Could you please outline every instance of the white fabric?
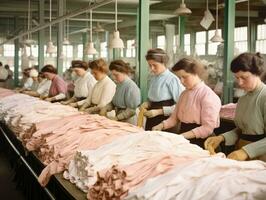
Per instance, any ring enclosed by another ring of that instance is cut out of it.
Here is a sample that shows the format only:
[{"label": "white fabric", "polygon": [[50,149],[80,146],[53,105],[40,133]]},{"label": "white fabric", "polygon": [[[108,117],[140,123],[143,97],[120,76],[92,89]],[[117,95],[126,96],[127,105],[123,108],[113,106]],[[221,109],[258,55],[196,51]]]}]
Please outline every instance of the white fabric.
[{"label": "white fabric", "polygon": [[67,96],[63,93],[59,93],[59,94],[53,97],[54,98],[56,99],[54,100],[59,100],[67,98],[65,97]]},{"label": "white fabric", "polygon": [[170,171],[160,176],[148,180],[143,187],[140,187],[134,191],[130,192],[126,199],[129,200],[177,200],[185,199],[202,200],[227,200],[231,199],[238,200],[244,200],[265,199],[266,193],[266,163],[261,161],[237,161],[224,158],[224,154],[219,154],[213,157],[203,158],[194,161],[194,162],[182,165],[182,164],[176,167]]},{"label": "white fabric", "polygon": [[70,163],[68,169],[64,174],[65,178],[69,179],[85,192],[89,188],[87,187],[95,183],[97,177],[96,172],[105,169],[107,169],[116,164],[123,165],[127,165],[135,163],[139,161],[156,157],[162,154],[197,158],[210,156],[208,152],[195,145],[190,144],[183,136],[165,132],[144,131],[134,134],[125,136],[118,139],[113,142],[103,146],[95,150],[81,151],[77,152],[76,156]]},{"label": "white fabric", "polygon": [[49,95],[49,91],[51,84],[51,80],[45,79],[43,80],[39,83],[39,85],[37,91],[37,93],[41,95],[42,96],[47,96]]},{"label": "white fabric", "polygon": [[94,86],[97,81],[95,79],[91,74],[90,72],[86,72],[86,74],[82,77],[78,77],[78,78],[74,83],[75,87],[74,88],[74,96],[77,97],[85,97],[89,96],[92,92],[92,90]]},{"label": "white fabric", "polygon": [[0,67],[0,79],[5,80],[6,80],[8,76],[8,72],[4,67]]}]

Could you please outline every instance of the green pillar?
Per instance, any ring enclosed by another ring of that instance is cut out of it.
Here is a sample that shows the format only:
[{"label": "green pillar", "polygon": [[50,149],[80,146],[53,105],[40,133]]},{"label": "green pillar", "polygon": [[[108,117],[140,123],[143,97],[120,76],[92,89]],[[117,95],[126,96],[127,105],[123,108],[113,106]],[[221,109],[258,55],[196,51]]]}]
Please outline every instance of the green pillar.
[{"label": "green pillar", "polygon": [[170,68],[175,64],[174,55],[174,43],[175,29],[175,25],[173,24],[166,24],[165,27],[166,43],[166,52],[169,58],[169,60],[167,64],[167,67]]},{"label": "green pillar", "polygon": [[184,43],[185,27],[185,17],[183,16],[179,16],[178,19],[178,27],[179,43],[179,47],[183,52],[184,50]]},{"label": "green pillar", "polygon": [[248,33],[248,51],[251,52],[255,53],[256,52],[256,48],[257,32],[257,25],[254,23],[250,23],[250,25]]},{"label": "green pillar", "polygon": [[[63,59],[60,59],[60,56],[62,52],[63,48],[63,38],[64,26],[64,22],[59,22],[57,26],[58,30],[57,35],[57,72],[59,75],[63,75]],[[58,5],[57,9],[58,15],[59,17],[64,15],[65,11],[65,0],[58,0]]]},{"label": "green pillar", "polygon": [[[14,60],[14,85],[16,88],[19,84],[19,39],[15,39],[17,40],[14,40],[15,49]],[[15,24],[14,22],[14,28],[16,28],[18,24],[18,19],[19,21],[18,17],[15,17],[14,20]]]},{"label": "green pillar", "polygon": [[145,56],[149,47],[149,2],[151,1],[147,0],[143,1],[144,0],[139,0],[139,16],[138,21],[139,25],[138,42],[139,52],[138,50],[139,55],[138,56],[139,60],[138,64],[139,70],[139,80],[142,98],[143,102],[147,100],[148,86],[148,65],[146,61]]},{"label": "green pillar", "polygon": [[[38,58],[39,72],[41,69],[44,65],[44,48],[45,30],[43,29],[39,31],[38,32]],[[43,24],[44,24],[44,0],[39,0],[39,21],[40,25]]]},{"label": "green pillar", "polygon": [[83,47],[83,61],[88,61],[88,56],[85,51],[86,46],[88,42],[88,34],[86,33],[82,33],[82,37]]},{"label": "green pillar", "polygon": [[208,55],[208,50],[209,46],[208,48],[209,40],[209,31],[206,31],[206,37],[205,50],[205,55]]},{"label": "green pillar", "polygon": [[224,30],[224,60],[223,81],[223,97],[222,99],[224,105],[233,101],[233,79],[232,74],[230,70],[230,64],[234,56],[234,39],[235,19],[235,0],[225,0],[225,9]]},{"label": "green pillar", "polygon": [[120,57],[121,54],[121,50],[123,49],[119,49],[115,48],[113,50],[113,60],[119,59],[121,56]]},{"label": "green pillar", "polygon": [[196,41],[196,32],[191,32],[190,37],[190,47],[191,55],[194,55],[196,52],[195,53],[196,49],[195,51]]}]

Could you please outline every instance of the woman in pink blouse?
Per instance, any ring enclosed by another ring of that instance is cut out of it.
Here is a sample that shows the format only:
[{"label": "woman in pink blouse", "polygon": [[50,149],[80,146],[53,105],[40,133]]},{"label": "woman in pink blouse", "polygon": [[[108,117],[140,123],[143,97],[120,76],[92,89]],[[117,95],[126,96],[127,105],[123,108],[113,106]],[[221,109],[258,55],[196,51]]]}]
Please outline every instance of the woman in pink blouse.
[{"label": "woman in pink blouse", "polygon": [[172,69],[175,74],[179,77],[186,90],[182,92],[174,111],[169,118],[158,125],[153,127],[153,130],[161,130],[168,129],[174,126],[180,122],[181,124],[179,133],[183,135],[187,139],[189,139],[191,143],[204,147],[204,143],[205,139],[213,133],[214,128],[219,127],[219,114],[221,106],[221,102],[218,96],[203,82],[203,78],[206,73],[203,64],[196,60],[192,58],[184,58],[177,62]]},{"label": "woman in pink blouse", "polygon": [[52,82],[49,91],[49,96],[44,100],[48,101],[53,102],[65,99],[67,94],[67,85],[65,81],[59,76],[58,77],[56,69],[53,66],[48,64],[49,65],[45,65],[41,70],[41,71],[46,78]]}]

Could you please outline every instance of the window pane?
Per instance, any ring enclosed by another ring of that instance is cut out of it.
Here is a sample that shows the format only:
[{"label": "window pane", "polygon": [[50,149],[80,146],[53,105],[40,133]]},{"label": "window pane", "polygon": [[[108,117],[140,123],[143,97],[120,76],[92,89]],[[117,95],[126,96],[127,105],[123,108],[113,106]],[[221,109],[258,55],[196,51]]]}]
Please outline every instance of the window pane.
[{"label": "window pane", "polygon": [[196,49],[196,53],[199,55],[205,55],[206,54],[205,49],[205,44],[196,44],[195,49]]},{"label": "window pane", "polygon": [[105,58],[107,58],[107,42],[101,42],[100,45],[100,57]]},{"label": "window pane", "polygon": [[77,53],[78,59],[82,60],[83,56],[83,46],[84,45],[80,44],[78,46],[78,55]]},{"label": "window pane", "polygon": [[159,36],[157,38],[157,47],[163,49],[165,49],[165,36],[163,35]]},{"label": "window pane", "polygon": [[197,32],[196,35],[196,42],[197,44],[202,43],[206,43],[206,31],[201,31],[203,32]]},{"label": "window pane", "polygon": [[15,49],[15,48],[13,44],[4,44],[4,56],[13,57],[14,57]]}]

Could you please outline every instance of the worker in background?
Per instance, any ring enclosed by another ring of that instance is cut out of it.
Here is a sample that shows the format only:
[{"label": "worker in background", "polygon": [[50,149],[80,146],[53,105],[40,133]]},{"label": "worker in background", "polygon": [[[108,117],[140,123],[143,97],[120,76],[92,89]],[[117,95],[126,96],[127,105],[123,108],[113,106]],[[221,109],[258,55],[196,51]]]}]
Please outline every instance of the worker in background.
[{"label": "worker in background", "polygon": [[187,139],[189,139],[191,143],[199,145],[203,148],[205,139],[213,133],[214,128],[219,127],[219,114],[221,106],[221,102],[219,97],[205,84],[203,80],[207,79],[207,73],[205,69],[203,64],[199,61],[195,59],[191,58],[183,58],[173,66],[172,70],[179,78],[186,89],[182,93],[175,107],[174,111],[169,118],[153,128],[153,130],[162,130],[170,128],[174,126],[178,123],[181,122],[179,133],[183,135]]},{"label": "worker in background", "polygon": [[28,78],[24,84],[23,88],[20,88],[18,91],[18,92],[23,93],[26,91],[36,91],[38,87],[39,82],[38,81],[38,71],[35,69],[31,69],[26,71],[25,70],[25,75],[29,76],[28,77]]},{"label": "worker in background", "polygon": [[128,63],[126,63],[122,60],[116,60],[112,62],[111,62],[109,66],[109,69],[111,72],[114,80],[117,84],[116,91],[111,103],[110,103],[102,109],[100,114],[103,115],[107,116],[107,112],[111,111],[114,109],[116,114],[114,115],[116,116],[107,117],[114,120],[122,121],[125,121],[130,123],[136,125],[137,120],[136,117],[136,108],[140,105],[141,99],[140,89],[138,87],[134,81],[129,78],[129,75],[131,71],[131,69]]},{"label": "worker in background", "polygon": [[111,102],[116,90],[116,84],[109,78],[107,74],[108,72],[108,66],[106,62],[102,59],[98,59],[93,61],[88,65],[91,70],[92,75],[94,76],[97,81],[97,82],[94,86],[91,94],[84,100],[80,102],[78,102],[79,106],[81,106],[80,111],[85,111],[92,114],[99,113],[101,109]]},{"label": "worker in background", "polygon": [[44,99],[47,101],[53,102],[65,99],[67,94],[67,85],[63,79],[58,75],[56,70],[53,66],[48,64],[49,65],[45,65],[41,70],[41,71],[48,80],[51,80],[51,85],[49,91],[49,95]]},{"label": "worker in background", "polygon": [[49,96],[49,91],[51,84],[51,80],[46,79],[43,73],[41,71],[38,76],[38,87],[36,91],[24,91],[24,95],[25,94],[36,97],[41,97],[39,98],[43,99]]},{"label": "worker in background", "polygon": [[8,77],[8,72],[3,66],[2,62],[0,62],[0,87],[5,88],[6,86],[6,81]]},{"label": "worker in background", "polygon": [[266,161],[266,121],[265,119],[266,115],[266,85],[261,81],[260,76],[265,71],[265,65],[264,60],[259,53],[243,53],[234,59],[231,64],[231,71],[233,72],[239,86],[248,93],[239,98],[236,109],[235,122],[236,128],[219,136],[208,138],[204,144],[206,149],[210,151],[211,154],[214,154],[216,149],[220,143],[225,142],[225,145],[235,145],[236,150],[229,154],[227,157],[231,159],[238,160],[260,159]]},{"label": "worker in background", "polygon": [[[179,78],[177,77],[171,72],[167,69],[166,65],[168,61],[168,57],[165,51],[161,49],[157,48],[155,49],[151,49],[147,52],[146,59],[149,65],[149,68],[152,74],[149,86],[148,95],[148,101],[143,103],[140,108],[141,112],[144,110],[144,116],[147,117],[145,129],[150,130],[156,125],[157,125],[169,117],[169,115],[173,112],[175,105],[178,100],[180,95],[184,88],[180,82]],[[167,131],[176,132],[176,128]]]},{"label": "worker in background", "polygon": [[14,83],[13,75],[13,71],[11,70],[9,65],[7,64],[4,66],[5,68],[8,72],[8,76],[6,82],[6,88],[11,89],[13,89],[13,81]]},{"label": "worker in background", "polygon": [[92,90],[96,82],[95,78],[91,75],[91,73],[87,71],[88,69],[88,63],[83,61],[75,60],[72,62],[71,70],[72,68],[72,74],[76,75],[78,77],[77,78],[74,83],[74,95],[69,100],[61,102],[64,105],[70,105],[74,107],[78,107],[78,103],[76,102],[83,100],[92,93]]},{"label": "worker in background", "polygon": [[30,76],[29,74],[31,69],[32,68],[26,68],[25,70],[24,68],[23,74],[25,82],[23,84],[22,90],[30,90],[31,86],[32,86],[33,80]]}]

